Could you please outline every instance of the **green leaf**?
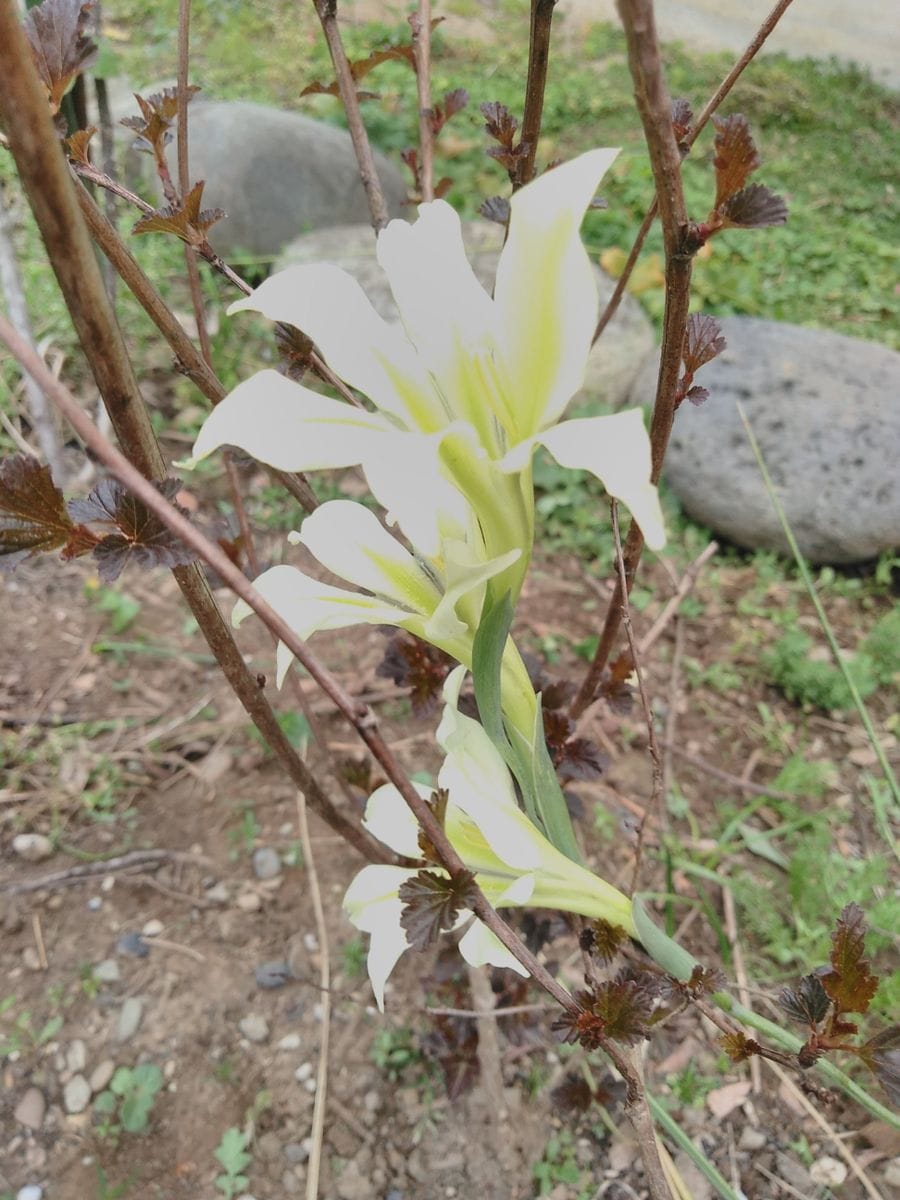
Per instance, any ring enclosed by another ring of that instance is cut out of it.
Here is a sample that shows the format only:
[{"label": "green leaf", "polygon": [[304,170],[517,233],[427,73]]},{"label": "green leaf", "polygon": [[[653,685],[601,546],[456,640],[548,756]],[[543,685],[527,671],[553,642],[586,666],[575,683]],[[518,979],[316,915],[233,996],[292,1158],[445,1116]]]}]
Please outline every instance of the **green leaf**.
[{"label": "green leaf", "polygon": [[153,1104],[153,1096],[141,1091],[132,1091],[123,1100],[120,1112],[120,1118],[123,1129],[130,1133],[141,1133],[147,1128],[149,1114]]},{"label": "green leaf", "polygon": [[547,837],[553,845],[574,862],[582,863],[565,798],[546,744],[540,696],[539,695],[532,738],[529,768],[530,772],[530,783],[536,811]]},{"label": "green leaf", "polygon": [[49,1019],[42,1028],[37,1036],[36,1041],[36,1045],[42,1045],[51,1040],[59,1031],[62,1027],[64,1022],[63,1017],[58,1015]]},{"label": "green leaf", "polygon": [[639,939],[650,956],[672,976],[681,981],[689,980],[695,968],[699,965],[692,955],[661,930],[651,918],[640,896],[636,894],[633,898],[633,912],[635,925]]},{"label": "green leaf", "polygon": [[245,1134],[236,1127],[230,1127],[224,1133],[214,1155],[232,1180],[252,1162],[252,1155],[246,1152],[247,1139]]},{"label": "green leaf", "polygon": [[162,1088],[163,1078],[160,1068],[154,1064],[145,1063],[135,1067],[132,1072],[132,1081],[134,1088],[154,1095]]},{"label": "green leaf", "polygon": [[111,1114],[115,1111],[117,1102],[116,1097],[113,1092],[109,1090],[105,1090],[95,1098],[93,1106],[96,1112],[103,1114]]},{"label": "green leaf", "polygon": [[508,592],[499,600],[492,604],[489,593],[485,596],[484,606],[473,644],[472,673],[477,706],[481,723],[493,743],[506,755],[509,745],[504,729],[501,696],[501,661],[508,638],[513,614],[511,598]]}]

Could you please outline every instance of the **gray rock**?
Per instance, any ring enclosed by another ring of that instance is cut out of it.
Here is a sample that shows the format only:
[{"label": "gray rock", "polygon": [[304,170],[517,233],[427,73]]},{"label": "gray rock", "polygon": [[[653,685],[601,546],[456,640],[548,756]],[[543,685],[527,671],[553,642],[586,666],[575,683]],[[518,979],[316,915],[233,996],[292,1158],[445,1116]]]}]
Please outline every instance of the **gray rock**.
[{"label": "gray rock", "polygon": [[[815,563],[848,564],[867,560],[900,544],[900,354],[883,347],[829,332],[749,318],[725,318],[721,323],[729,345],[723,354],[702,369],[697,378],[711,395],[698,409],[685,402],[677,414],[665,466],[665,476],[689,515],[741,546],[789,552],[735,405],[742,403],[803,554]],[[632,393],[633,401],[650,403],[655,389],[657,354],[643,368]]]},{"label": "gray rock", "polygon": [[301,1143],[293,1142],[285,1144],[283,1148],[283,1153],[287,1161],[293,1165],[304,1163],[309,1159],[310,1148],[308,1139]]},{"label": "gray rock", "polygon": [[[653,328],[647,316],[634,298],[626,294],[615,316],[594,348],[588,362],[582,398],[600,401],[618,408],[628,395],[644,357],[651,352],[654,340]],[[364,225],[319,230],[301,237],[291,243],[278,260],[277,270],[293,264],[327,261],[341,266],[359,281],[376,310],[384,319],[395,322],[399,319],[387,279],[375,258],[375,240],[371,227]],[[478,278],[487,289],[492,289],[504,233],[498,225],[485,221],[463,222],[463,233],[467,254]],[[614,281],[597,266],[595,271],[602,310],[614,289]]]},{"label": "gray rock", "polygon": [[87,1052],[85,1042],[80,1039],[76,1039],[70,1045],[66,1053],[66,1067],[68,1071],[75,1073],[83,1071],[86,1065],[87,1059]]},{"label": "gray rock", "polygon": [[43,835],[35,833],[23,833],[15,836],[12,841],[12,850],[19,857],[30,862],[39,862],[49,857],[53,851],[53,846],[51,840]]},{"label": "gray rock", "polygon": [[145,958],[149,955],[149,947],[140,933],[136,931],[130,931],[121,935],[116,942],[116,952],[123,955]]},{"label": "gray rock", "polygon": [[63,1096],[64,1107],[66,1112],[73,1115],[83,1112],[89,1104],[91,1096],[91,1088],[89,1083],[82,1074],[77,1074],[70,1079],[64,1087]]},{"label": "gray rock", "polygon": [[263,989],[275,989],[285,986],[293,976],[289,966],[286,962],[274,961],[264,963],[256,967],[254,973],[257,986]]},{"label": "gray rock", "polygon": [[40,1089],[36,1087],[29,1087],[21,1097],[14,1111],[14,1120],[29,1129],[38,1130],[42,1126],[46,1110],[46,1100]]},{"label": "gray rock", "polygon": [[[369,220],[369,212],[348,131],[307,116],[247,102],[208,100],[200,93],[188,108],[190,173],[192,181],[205,180],[203,208],[223,208],[228,216],[213,227],[209,237],[214,248],[225,257],[241,252],[271,262],[290,241],[306,230]],[[376,166],[391,216],[404,213],[407,189],[400,167],[375,150]],[[153,171],[152,156],[133,150],[133,133],[119,126],[120,161],[125,177],[134,183],[150,181]],[[117,88],[117,117],[135,114],[138,107],[131,96]],[[177,138],[172,139],[168,155],[170,164],[177,163]]]},{"label": "gray rock", "polygon": [[254,851],[252,862],[254,873],[259,880],[266,880],[275,878],[282,872],[282,863],[277,851],[270,847],[260,847]]},{"label": "gray rock", "polygon": [[118,963],[113,959],[106,959],[97,964],[93,970],[94,979],[102,983],[114,983],[120,981],[120,971]]},{"label": "gray rock", "polygon": [[269,1028],[268,1023],[262,1015],[250,1013],[239,1022],[239,1030],[250,1042],[259,1043],[266,1041],[269,1036]]},{"label": "gray rock", "polygon": [[26,1185],[19,1189],[16,1195],[16,1200],[42,1200],[43,1190],[40,1185]]},{"label": "gray rock", "polygon": [[125,1001],[120,1011],[117,1024],[116,1037],[118,1041],[123,1042],[129,1040],[137,1031],[140,1025],[143,1014],[143,1001],[137,997],[129,997]]}]

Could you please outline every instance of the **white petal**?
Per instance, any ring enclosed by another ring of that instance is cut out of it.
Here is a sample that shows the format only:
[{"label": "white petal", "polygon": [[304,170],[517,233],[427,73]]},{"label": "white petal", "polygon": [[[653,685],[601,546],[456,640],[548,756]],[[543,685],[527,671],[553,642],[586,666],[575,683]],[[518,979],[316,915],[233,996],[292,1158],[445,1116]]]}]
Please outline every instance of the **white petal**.
[{"label": "white petal", "polygon": [[[266,571],[253,582],[256,588],[303,641],[318,630],[345,628],[356,624],[395,625],[421,634],[424,621],[419,617],[411,617],[407,611],[373,598],[322,583],[289,565],[278,565]],[[280,641],[277,655],[278,671],[277,681],[279,688],[294,656]],[[232,623],[238,625],[253,611],[245,601],[239,599],[233,608]]]},{"label": "white petal", "polygon": [[459,941],[459,949],[465,960],[474,966],[482,966],[488,964],[499,967],[506,967],[523,976],[527,976],[528,972],[490,930],[477,919]]},{"label": "white petal", "polygon": [[[421,852],[418,841],[419,825],[409,807],[394,785],[385,784],[373,792],[367,801],[363,823],[372,834],[399,854],[415,859],[420,858]],[[433,789],[413,781],[413,786],[421,797],[426,800],[431,796]]]},{"label": "white petal", "polygon": [[666,537],[657,488],[650,482],[651,468],[651,450],[641,411],[636,408],[608,416],[568,420],[542,434],[539,439],[561,466],[587,470],[600,479],[608,493],[627,505],[638,524],[649,547],[657,551],[664,546]]},{"label": "white petal", "polygon": [[366,395],[380,410],[394,415],[413,428],[419,423],[417,419],[431,413],[435,420],[427,428],[440,427],[443,410],[413,349],[401,331],[378,316],[356,279],[330,263],[292,266],[267,278],[250,296],[231,305],[230,313],[246,309],[262,312],[268,319],[290,323],[312,339],[333,371],[343,380]]},{"label": "white petal", "polygon": [[619,152],[615,149],[593,150],[545,173],[512,196],[509,234],[500,258],[494,294],[499,334],[507,375],[520,409],[518,437],[527,437],[556,420],[583,383],[585,368],[597,319],[598,302],[595,278],[579,232],[583,216],[602,178]]},{"label": "white petal", "polygon": [[334,500],[322,504],[304,520],[296,541],[303,543],[328,570],[359,587],[426,615],[430,615],[441,601],[441,594],[416,560],[381,524],[375,514],[361,504],[347,500]]},{"label": "white petal", "polygon": [[467,626],[460,622],[456,609],[457,604],[465,597],[470,597],[469,607],[473,616],[473,632],[480,614],[484,593],[483,584],[498,576],[521,557],[521,550],[514,549],[493,559],[479,562],[468,543],[445,540],[443,562],[445,581],[444,595],[425,627],[426,637],[438,643],[450,641],[466,632]]},{"label": "white petal", "polygon": [[222,445],[237,446],[258,460],[281,470],[302,471],[357,465],[390,426],[380,416],[313,392],[273,370],[263,370],[239,385],[213,409],[201,428],[193,449],[193,461],[204,458]]}]

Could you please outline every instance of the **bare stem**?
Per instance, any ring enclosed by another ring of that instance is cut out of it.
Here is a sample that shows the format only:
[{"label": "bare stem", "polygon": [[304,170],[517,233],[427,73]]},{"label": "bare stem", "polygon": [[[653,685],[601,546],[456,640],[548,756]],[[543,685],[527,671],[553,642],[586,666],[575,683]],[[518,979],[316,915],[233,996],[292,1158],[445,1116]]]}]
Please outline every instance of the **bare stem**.
[{"label": "bare stem", "polygon": [[337,0],[313,0],[323,31],[335,71],[340,98],[347,116],[349,130],[358,165],[361,181],[368,201],[372,224],[376,232],[388,224],[389,218],[388,209],[375,164],[373,153],[363,121],[355,84],[337,23]]},{"label": "bare stem", "polygon": [[431,0],[419,0],[417,14],[410,18],[414,59],[416,72],[419,115],[420,169],[422,200],[427,202],[434,199],[434,173],[433,169],[434,145],[430,72],[431,68]]},{"label": "bare stem", "polygon": [[[692,128],[681,144],[687,150],[693,145],[713,114],[731,90],[743,72],[759,51],[793,0],[778,0],[753,37],[693,122]],[[598,339],[616,312],[658,210],[658,200],[655,196],[644,217],[627,260],[611,297],[599,320],[594,335],[594,342]]]},{"label": "bare stem", "polygon": [[653,716],[646,688],[637,644],[632,626],[625,575],[625,567],[619,528],[617,500],[612,500],[610,507],[616,554],[616,564],[623,597],[622,606],[622,619],[637,679],[641,702],[648,733],[648,743],[652,766],[652,791],[649,803],[645,808],[639,824],[631,892],[632,896],[637,888],[641,866],[644,837],[648,815],[659,813],[663,794],[663,775],[662,760],[656,736]]},{"label": "bare stem", "polygon": [[519,161],[514,180],[514,191],[533,179],[538,142],[540,135],[549,57],[552,17],[557,0],[532,0],[531,5],[529,51],[521,141],[527,147],[526,152]]},{"label": "bare stem", "polygon": [[636,1134],[646,1175],[646,1180],[651,1200],[672,1200],[672,1192],[668,1184],[660,1156],[659,1145],[652,1115],[648,1102],[639,1055],[640,1051],[622,1047],[607,1039],[602,1047],[626,1083],[625,1112]]},{"label": "bare stem", "polygon": [[[681,154],[673,133],[670,99],[666,88],[651,0],[617,0],[625,32],[637,106],[642,121],[657,190],[665,251],[665,305],[659,375],[650,432],[653,483],[659,480],[674,418],[676,389],[680,368],[689,308],[693,249],[691,245],[681,177]],[[578,717],[592,701],[618,634],[624,600],[630,590],[643,547],[643,535],[632,519],[623,554],[624,571],[619,574],[594,658],[572,705],[571,716]]]}]

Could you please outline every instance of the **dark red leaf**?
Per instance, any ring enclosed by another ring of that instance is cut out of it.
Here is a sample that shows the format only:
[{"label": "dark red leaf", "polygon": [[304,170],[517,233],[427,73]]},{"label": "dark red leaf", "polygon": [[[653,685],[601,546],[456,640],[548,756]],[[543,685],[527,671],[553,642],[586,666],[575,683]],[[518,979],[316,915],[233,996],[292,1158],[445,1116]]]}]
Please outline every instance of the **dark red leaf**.
[{"label": "dark red leaf", "polygon": [[693,114],[691,106],[688,100],[684,98],[675,98],[672,102],[672,123],[676,141],[680,145],[691,131],[693,120]]},{"label": "dark red leaf", "polygon": [[96,126],[90,126],[76,132],[66,139],[68,154],[71,159],[84,165],[90,165],[89,152],[89,142],[97,130]]},{"label": "dark red leaf", "polygon": [[865,1013],[878,986],[878,977],[870,973],[868,960],[864,959],[866,923],[863,911],[857,904],[852,903],[843,909],[832,934],[831,970],[820,978],[824,989],[841,1012]]},{"label": "dark red leaf", "polygon": [[714,317],[693,312],[688,319],[685,335],[685,340],[682,358],[685,371],[692,374],[719,355],[726,347],[726,340],[717,321]]},{"label": "dark red leaf", "polygon": [[448,176],[444,176],[434,184],[433,190],[435,199],[441,199],[448,193],[453,184],[453,179]]},{"label": "dark red leaf", "polygon": [[831,1001],[818,976],[811,974],[802,977],[798,989],[784,988],[778,998],[778,1004],[792,1019],[814,1027],[824,1020],[831,1006]]},{"label": "dark red leaf", "polygon": [[31,456],[20,454],[0,460],[0,565],[11,568],[23,560],[39,552],[52,550],[65,546],[76,529],[66,509],[63,495],[53,482],[50,469]]},{"label": "dark red leaf", "polygon": [[434,1019],[434,1026],[425,1039],[423,1048],[427,1057],[437,1062],[443,1076],[448,1098],[453,1102],[472,1088],[477,1080],[480,1069],[478,1054],[478,1022],[461,1018],[439,1016]]},{"label": "dark red leaf", "polygon": [[884,1030],[867,1041],[860,1049],[860,1053],[864,1060],[876,1074],[892,1104],[900,1107],[900,1025],[895,1025]]},{"label": "dark red leaf", "polygon": [[518,128],[518,121],[510,112],[506,106],[496,101],[480,104],[480,110],[485,119],[485,128],[489,135],[508,151],[512,151],[516,132]]},{"label": "dark red leaf", "polygon": [[570,680],[563,679],[545,685],[541,690],[541,700],[544,710],[557,710],[563,708],[573,696],[575,691],[575,686]]},{"label": "dark red leaf", "polygon": [[609,766],[609,758],[594,742],[587,738],[573,738],[564,743],[558,758],[553,759],[561,781],[594,779],[604,775]]},{"label": "dark red leaf", "polygon": [[[428,799],[427,803],[441,829],[445,828],[445,821],[446,809],[449,798],[449,792],[442,788],[437,788]],[[420,828],[418,832],[417,841],[423,857],[428,862],[441,866],[441,859],[439,853],[424,829]]]},{"label": "dark red leaf", "polygon": [[786,203],[781,197],[762,184],[755,183],[749,185],[731,196],[717,208],[724,227],[758,228],[781,225],[786,222],[788,214]]},{"label": "dark red leaf", "polygon": [[714,208],[719,211],[723,203],[744,187],[749,176],[759,165],[760,159],[746,119],[742,114],[734,114],[728,117],[713,116],[712,120],[716,129],[715,146],[716,195]]},{"label": "dark red leaf", "polygon": [[761,1051],[760,1044],[739,1031],[735,1031],[724,1035],[717,1040],[724,1050],[730,1060],[734,1063],[745,1061]]},{"label": "dark red leaf", "polygon": [[466,89],[460,88],[446,93],[441,104],[435,104],[431,111],[430,122],[432,133],[435,137],[439,134],[446,123],[453,115],[460,111],[468,104],[469,94]]},{"label": "dark red leaf", "polygon": [[601,963],[607,963],[611,962],[628,939],[627,931],[621,926],[616,925],[602,919],[597,919],[589,926],[583,930],[580,940],[581,948],[592,954]]},{"label": "dark red leaf", "polygon": [[409,687],[413,714],[417,716],[425,716],[438,704],[443,684],[453,662],[447,654],[410,634],[404,632],[396,635],[392,638],[381,662],[375,671],[378,676],[391,679],[398,687]]},{"label": "dark red leaf", "polygon": [[504,226],[508,225],[510,214],[510,207],[508,199],[498,196],[493,196],[483,201],[478,210],[480,214],[488,220]]},{"label": "dark red leaf", "polygon": [[142,218],[134,226],[131,232],[135,235],[157,232],[172,234],[190,246],[200,247],[206,242],[208,230],[227,214],[221,209],[200,210],[204,181],[198,181],[181,203],[175,206],[165,206]]},{"label": "dark red leaf", "polygon": [[590,1011],[605,1024],[605,1037],[628,1045],[635,1044],[646,1036],[655,998],[654,991],[643,978],[636,979],[621,971],[614,979],[600,983],[594,987]]},{"label": "dark red leaf", "polygon": [[[176,122],[180,105],[180,96],[177,88],[171,87],[145,97],[135,93],[135,99],[141,111],[140,116],[122,118],[120,123],[136,133],[135,149],[155,154],[158,160],[162,159],[165,147],[172,139],[172,128]],[[187,103],[201,89],[195,85],[188,85],[185,94]]]},{"label": "dark red leaf", "polygon": [[[358,82],[378,66],[387,61],[403,61],[415,71],[415,60],[412,44],[386,46],[375,50],[365,58],[350,62],[349,67],[354,82]],[[339,96],[339,89],[335,79],[327,84],[316,82],[307,85],[300,93],[301,97],[313,94],[326,94]],[[376,93],[357,92],[357,99],[366,99],[377,98]],[[444,17],[432,18],[431,25],[432,32],[443,21]]]},{"label": "dark red leaf", "polygon": [[[69,516],[78,521],[103,524],[117,529],[97,543],[94,551],[100,577],[107,583],[113,582],[130,560],[142,567],[187,565],[195,560],[195,554],[169,530],[158,517],[114,479],[102,479],[85,500],[71,501],[68,506]],[[171,501],[182,486],[177,479],[168,479],[154,485],[163,497]],[[184,509],[177,508],[185,516]]]},{"label": "dark red leaf", "polygon": [[628,682],[634,670],[634,663],[630,651],[625,650],[604,671],[596,696],[605,700],[612,711],[620,715],[627,715],[633,707],[634,689]]},{"label": "dark red leaf", "polygon": [[88,16],[93,5],[93,0],[44,0],[41,4],[29,10],[25,17],[24,28],[41,79],[47,90],[51,113],[57,113],[67,88],[76,75],[92,62],[97,52],[97,46],[86,33]]},{"label": "dark red leaf", "polygon": [[516,168],[520,159],[528,153],[528,143],[520,143],[509,150],[501,145],[486,148],[486,154],[508,170],[512,170]]},{"label": "dark red leaf", "polygon": [[468,871],[456,880],[429,870],[422,870],[400,886],[398,895],[404,906],[400,918],[401,925],[406,931],[408,943],[415,949],[420,951],[434,944],[442,931],[452,929],[462,908],[466,907],[469,902],[470,889],[474,877]]},{"label": "dark red leaf", "polygon": [[698,407],[704,403],[709,397],[709,391],[704,386],[694,385],[685,393],[685,397],[694,405]]}]

